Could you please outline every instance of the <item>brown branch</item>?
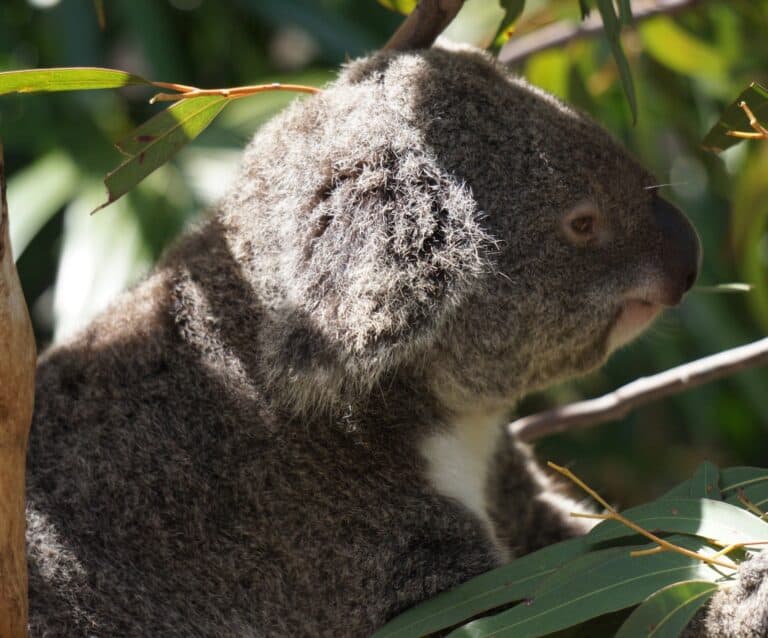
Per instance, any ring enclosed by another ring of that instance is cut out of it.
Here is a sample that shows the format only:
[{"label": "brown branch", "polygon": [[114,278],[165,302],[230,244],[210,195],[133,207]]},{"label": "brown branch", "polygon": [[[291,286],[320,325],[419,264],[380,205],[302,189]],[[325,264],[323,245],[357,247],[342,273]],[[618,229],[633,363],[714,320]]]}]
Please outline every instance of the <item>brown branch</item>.
[{"label": "brown branch", "polygon": [[429,48],[437,38],[454,18],[464,4],[464,0],[421,0],[416,7],[400,26],[383,48],[387,50],[404,50]]},{"label": "brown branch", "polygon": [[30,321],[13,259],[8,228],[8,215],[2,149],[0,143],[0,638],[21,638],[27,635],[27,581],[25,539],[25,467],[26,449],[34,396],[35,344]]},{"label": "brown branch", "polygon": [[[597,12],[593,11],[587,19],[579,23],[571,23],[559,22],[543,27],[523,36],[511,38],[498,54],[499,61],[508,64],[517,63],[536,53],[546,49],[562,46],[573,40],[600,34],[603,30],[602,22]],[[637,0],[632,3],[634,21],[641,21],[660,14],[669,14],[692,8],[701,2],[701,0]]]},{"label": "brown branch", "polygon": [[744,369],[768,364],[768,337],[758,341],[697,360],[652,376],[638,379],[610,393],[597,398],[567,405],[518,419],[507,426],[509,433],[524,441],[530,442],[549,435],[592,426],[608,421],[621,419],[638,406],[696,387],[710,381],[728,376]]}]

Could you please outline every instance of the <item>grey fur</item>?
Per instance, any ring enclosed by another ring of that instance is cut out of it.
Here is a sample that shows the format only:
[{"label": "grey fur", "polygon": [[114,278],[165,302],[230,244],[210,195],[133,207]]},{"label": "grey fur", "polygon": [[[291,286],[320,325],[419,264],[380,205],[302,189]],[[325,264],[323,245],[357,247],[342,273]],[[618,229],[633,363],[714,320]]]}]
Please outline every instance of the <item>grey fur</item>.
[{"label": "grey fur", "polygon": [[[246,151],[239,179],[216,213],[178,243],[148,279],[126,294],[78,336],[44,354],[39,365],[37,403],[29,454],[29,546],[32,636],[366,636],[400,611],[516,556],[584,530],[566,516],[573,503],[558,499],[526,449],[509,441],[495,453],[486,488],[490,528],[472,511],[430,483],[423,442],[448,431],[466,415],[503,413],[527,392],[595,368],[609,354],[607,339],[627,291],[669,280],[662,267],[674,253],[654,217],[653,179],[593,123],[500,69],[478,52],[433,50],[416,53],[384,53],[352,63],[324,93],[296,103],[260,131]],[[603,210],[610,241],[578,247],[566,240],[561,232],[563,214],[585,199]]]}]

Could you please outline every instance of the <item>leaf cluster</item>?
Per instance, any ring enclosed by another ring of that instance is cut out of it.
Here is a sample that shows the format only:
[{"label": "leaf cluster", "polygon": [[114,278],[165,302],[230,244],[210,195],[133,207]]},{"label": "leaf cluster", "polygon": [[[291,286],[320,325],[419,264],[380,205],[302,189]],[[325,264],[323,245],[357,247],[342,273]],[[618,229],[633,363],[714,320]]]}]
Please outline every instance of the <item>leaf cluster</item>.
[{"label": "leaf cluster", "polygon": [[[452,628],[450,638],[535,638],[600,621],[605,616],[620,611],[618,638],[678,637],[692,618],[718,589],[732,583],[740,563],[768,543],[768,523],[760,510],[768,501],[768,469],[741,467],[720,470],[714,465],[705,461],[692,477],[655,501],[623,512],[621,517],[665,540],[663,548],[609,515],[587,535],[552,545],[480,576],[407,611],[377,632],[374,638],[413,638]],[[667,543],[678,549],[666,549]]]}]

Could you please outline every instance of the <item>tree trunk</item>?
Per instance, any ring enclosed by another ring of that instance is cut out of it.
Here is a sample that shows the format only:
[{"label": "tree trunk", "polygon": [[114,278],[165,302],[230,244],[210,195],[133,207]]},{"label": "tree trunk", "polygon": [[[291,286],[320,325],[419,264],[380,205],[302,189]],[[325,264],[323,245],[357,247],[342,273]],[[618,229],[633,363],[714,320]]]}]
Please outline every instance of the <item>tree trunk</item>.
[{"label": "tree trunk", "polygon": [[0,638],[20,638],[27,635],[28,593],[25,542],[25,466],[27,442],[33,407],[36,351],[34,337],[27,309],[13,260],[8,227],[8,217],[2,148],[0,143]]}]

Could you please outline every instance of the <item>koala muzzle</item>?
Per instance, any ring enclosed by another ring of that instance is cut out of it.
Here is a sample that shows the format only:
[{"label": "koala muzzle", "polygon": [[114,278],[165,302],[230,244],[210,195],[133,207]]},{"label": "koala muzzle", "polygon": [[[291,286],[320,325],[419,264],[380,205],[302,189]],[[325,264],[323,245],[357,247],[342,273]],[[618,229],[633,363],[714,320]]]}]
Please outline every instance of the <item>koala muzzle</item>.
[{"label": "koala muzzle", "polygon": [[679,304],[683,296],[693,285],[698,275],[701,259],[701,247],[696,231],[681,211],[661,197],[656,197],[653,208],[653,215],[659,235],[658,254],[660,260],[658,264],[662,275],[654,290],[654,299],[648,300],[665,306],[671,306]]}]

